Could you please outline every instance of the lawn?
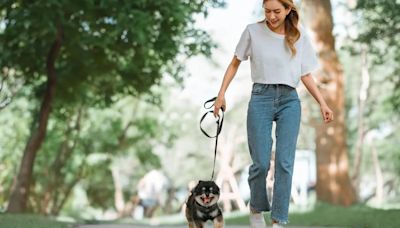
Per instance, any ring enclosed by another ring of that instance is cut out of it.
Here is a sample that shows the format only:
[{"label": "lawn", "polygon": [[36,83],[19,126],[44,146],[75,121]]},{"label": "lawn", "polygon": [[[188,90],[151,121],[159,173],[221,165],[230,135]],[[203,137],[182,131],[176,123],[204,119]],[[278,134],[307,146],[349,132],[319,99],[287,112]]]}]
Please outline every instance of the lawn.
[{"label": "lawn", "polygon": [[[350,207],[342,207],[318,203],[312,211],[301,213],[292,213],[288,216],[290,221],[289,225],[294,226],[329,226],[340,227],[363,228],[400,228],[400,209],[393,209],[387,210],[371,208],[363,205],[358,205]],[[227,225],[232,224],[248,224],[248,216],[239,216],[241,217],[231,218],[226,221]],[[269,221],[268,214],[266,214],[265,216],[268,222]]]},{"label": "lawn", "polygon": [[[393,209],[387,210],[371,208],[363,205],[358,205],[350,207],[342,207],[319,203],[311,211],[303,213],[291,213],[289,217],[290,222],[289,227],[301,226],[305,227],[312,226],[341,227],[360,228],[400,228],[400,209]],[[0,214],[0,228],[72,228],[73,224],[55,221],[54,219],[43,217],[36,215],[30,215]],[[248,225],[248,215],[242,213],[238,215],[231,214],[226,216],[226,228],[230,225]],[[173,224],[185,224],[184,217],[181,213],[173,216],[164,216],[156,218],[160,225]],[[117,221],[97,221],[88,223],[121,223],[134,224],[139,222],[128,218]],[[139,223],[148,224],[152,223],[146,220]],[[268,222],[269,214],[264,214]]]},{"label": "lawn", "polygon": [[58,222],[49,218],[43,217],[37,215],[15,214],[0,214],[0,228],[70,228],[74,226],[71,224],[66,223]]}]

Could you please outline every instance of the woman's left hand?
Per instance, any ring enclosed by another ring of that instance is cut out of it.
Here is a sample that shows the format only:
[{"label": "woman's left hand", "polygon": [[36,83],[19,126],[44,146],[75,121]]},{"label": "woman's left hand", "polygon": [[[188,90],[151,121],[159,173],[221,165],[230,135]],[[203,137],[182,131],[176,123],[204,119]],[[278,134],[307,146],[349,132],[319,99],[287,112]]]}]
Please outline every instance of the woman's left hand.
[{"label": "woman's left hand", "polygon": [[321,109],[322,116],[325,123],[329,123],[330,122],[334,120],[332,119],[334,119],[332,110],[326,105],[321,105],[320,109]]}]

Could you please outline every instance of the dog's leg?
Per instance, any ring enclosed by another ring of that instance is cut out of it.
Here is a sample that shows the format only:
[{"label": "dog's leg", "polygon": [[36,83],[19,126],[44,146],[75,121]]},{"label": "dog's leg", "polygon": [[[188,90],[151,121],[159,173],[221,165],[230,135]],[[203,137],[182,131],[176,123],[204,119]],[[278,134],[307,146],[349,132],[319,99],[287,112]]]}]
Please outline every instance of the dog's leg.
[{"label": "dog's leg", "polygon": [[222,216],[220,216],[216,217],[213,221],[213,227],[216,228],[223,228],[224,226],[224,221]]},{"label": "dog's leg", "polygon": [[194,222],[188,222],[188,228],[195,228],[195,226]]},{"label": "dog's leg", "polygon": [[213,223],[213,227],[216,228],[223,228],[224,227],[224,223],[221,221],[222,222],[216,221]]},{"label": "dog's leg", "polygon": [[199,228],[204,228],[204,223],[199,221],[195,221],[195,225],[197,225],[194,227]]},{"label": "dog's leg", "polygon": [[195,228],[195,224],[193,218],[193,217],[190,212],[190,208],[185,204],[185,216],[187,220],[188,224],[188,228]]}]

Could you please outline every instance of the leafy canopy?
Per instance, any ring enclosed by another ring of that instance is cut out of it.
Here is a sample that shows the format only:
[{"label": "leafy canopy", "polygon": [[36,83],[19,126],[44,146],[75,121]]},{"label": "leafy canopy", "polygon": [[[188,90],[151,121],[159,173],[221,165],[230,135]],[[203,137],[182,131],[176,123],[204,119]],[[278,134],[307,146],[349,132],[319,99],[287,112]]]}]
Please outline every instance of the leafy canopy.
[{"label": "leafy canopy", "polygon": [[57,100],[72,103],[81,102],[91,104],[108,104],[122,95],[137,95],[147,91],[154,84],[158,84],[163,74],[168,74],[178,80],[183,77],[182,66],[174,60],[180,56],[188,57],[198,54],[204,54],[209,55],[213,45],[210,38],[204,30],[195,29],[193,15],[198,14],[207,14],[207,8],[219,6],[223,4],[221,0],[175,0],[161,1],[139,0],[132,1],[92,0],[73,1],[63,0],[33,1],[23,0],[3,0],[0,4],[0,64],[3,74],[11,74],[24,79],[25,84],[45,84],[43,77],[46,73],[46,59],[51,45],[55,38],[57,29],[62,29],[64,36],[61,50],[56,63],[58,81],[57,86]]},{"label": "leafy canopy", "polygon": [[369,52],[370,52],[374,58],[374,65],[393,65],[392,71],[388,73],[389,75],[389,79],[393,84],[393,93],[389,99],[395,110],[400,111],[400,65],[398,64],[400,61],[400,15],[398,12],[400,5],[400,1],[382,1],[358,0],[355,10],[360,20],[358,20],[360,27],[360,34],[356,41],[368,45]]}]

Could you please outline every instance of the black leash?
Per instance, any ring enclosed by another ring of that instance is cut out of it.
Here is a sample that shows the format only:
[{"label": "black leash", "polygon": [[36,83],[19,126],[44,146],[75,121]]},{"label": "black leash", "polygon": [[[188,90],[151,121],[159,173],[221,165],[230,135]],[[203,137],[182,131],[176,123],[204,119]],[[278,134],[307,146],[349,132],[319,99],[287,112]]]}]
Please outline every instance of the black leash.
[{"label": "black leash", "polygon": [[[215,136],[211,136],[202,128],[201,124],[204,119],[209,113],[213,113],[213,111],[208,111],[201,117],[200,122],[200,129],[207,137],[211,138],[215,138],[215,142],[214,159],[213,169],[212,173],[211,180],[213,180],[214,176],[215,167],[217,151],[218,137],[222,129],[224,117],[224,110],[225,109],[221,108],[222,112],[222,117],[218,116],[218,118],[216,122],[217,124],[217,129],[216,134]],[[209,100],[204,103],[204,108],[206,109],[210,109],[214,106],[216,98],[215,96],[214,98],[213,98]],[[209,104],[210,102],[214,102],[209,106],[207,106],[208,102]]]}]

